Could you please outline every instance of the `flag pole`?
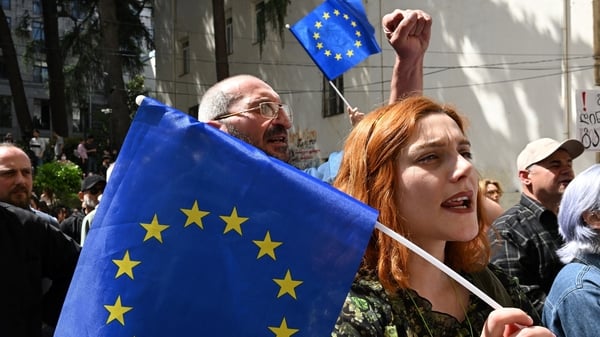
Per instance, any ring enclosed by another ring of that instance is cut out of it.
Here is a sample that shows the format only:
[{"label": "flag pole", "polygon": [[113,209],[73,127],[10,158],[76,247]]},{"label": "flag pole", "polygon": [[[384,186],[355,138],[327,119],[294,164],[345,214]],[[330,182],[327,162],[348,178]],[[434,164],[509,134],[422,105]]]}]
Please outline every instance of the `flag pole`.
[{"label": "flag pole", "polygon": [[352,107],[349,103],[341,93],[331,80],[329,80],[329,83],[331,86],[346,105],[348,107],[352,109]]},{"label": "flag pole", "polygon": [[379,222],[376,222],[375,227],[376,228],[393,239],[404,245],[412,251],[426,260],[442,271],[457,282],[463,286],[489,305],[494,309],[499,309],[503,307],[500,304],[453,270],[424,250],[410,241]]}]

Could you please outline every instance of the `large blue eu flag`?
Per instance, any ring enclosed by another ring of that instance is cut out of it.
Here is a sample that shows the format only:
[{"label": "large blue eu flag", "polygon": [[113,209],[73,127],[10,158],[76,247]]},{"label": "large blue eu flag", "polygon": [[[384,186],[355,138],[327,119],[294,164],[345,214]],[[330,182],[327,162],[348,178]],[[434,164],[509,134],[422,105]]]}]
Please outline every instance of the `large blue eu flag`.
[{"label": "large blue eu flag", "polygon": [[290,166],[266,155],[261,151],[183,113],[146,97],[138,111],[119,155],[84,247],[54,336],[111,336],[325,336],[330,334],[370,237],[377,215],[371,208]]},{"label": "large blue eu flag", "polygon": [[368,21],[365,11],[360,0],[325,0],[324,2],[291,27],[290,30],[304,48],[315,63],[329,80],[333,80],[371,55],[382,51],[374,37],[375,30]]}]

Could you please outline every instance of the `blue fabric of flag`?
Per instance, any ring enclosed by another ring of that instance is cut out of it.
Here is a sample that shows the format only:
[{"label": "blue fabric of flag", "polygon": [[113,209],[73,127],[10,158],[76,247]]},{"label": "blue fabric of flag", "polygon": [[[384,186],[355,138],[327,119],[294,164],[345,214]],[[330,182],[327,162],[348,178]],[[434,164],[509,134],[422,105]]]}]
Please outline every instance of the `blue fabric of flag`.
[{"label": "blue fabric of flag", "polygon": [[243,142],[166,105],[146,97],[138,110],[117,160],[82,252],[60,317],[55,336],[61,337],[104,336],[325,336],[330,334],[359,265],[377,218],[377,212],[360,202]]},{"label": "blue fabric of flag", "polygon": [[291,27],[290,30],[310,56],[314,62],[321,70],[329,80],[333,80],[365,59],[372,54],[379,53],[381,50],[374,36],[375,30],[368,20],[364,9],[360,0],[326,0]]}]

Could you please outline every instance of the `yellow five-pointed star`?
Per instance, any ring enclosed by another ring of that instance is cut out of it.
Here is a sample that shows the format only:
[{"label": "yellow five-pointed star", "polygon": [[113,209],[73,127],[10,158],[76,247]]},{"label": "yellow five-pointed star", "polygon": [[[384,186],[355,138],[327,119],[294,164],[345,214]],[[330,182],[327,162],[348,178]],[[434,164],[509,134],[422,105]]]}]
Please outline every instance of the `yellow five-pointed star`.
[{"label": "yellow five-pointed star", "polygon": [[357,25],[358,24],[354,21],[351,21],[351,25],[352,27],[356,27]]},{"label": "yellow five-pointed star", "polygon": [[318,32],[314,32],[316,33],[313,33],[313,39],[318,40],[320,38],[320,34]]},{"label": "yellow five-pointed star", "polygon": [[277,337],[287,337],[291,336],[300,330],[296,329],[288,328],[287,323],[285,317],[284,317],[279,327],[268,327],[276,336]]},{"label": "yellow five-pointed star", "polygon": [[362,42],[360,40],[356,40],[354,44],[355,47],[360,48],[362,46]]},{"label": "yellow five-pointed star", "polygon": [[317,21],[314,26],[316,26],[314,27],[318,29],[322,28],[322,23],[319,21]]},{"label": "yellow five-pointed star", "polygon": [[273,281],[279,285],[280,289],[277,298],[279,298],[285,294],[289,294],[292,298],[297,299],[296,297],[295,288],[304,282],[302,281],[293,280],[291,276],[290,270],[288,269],[284,278],[285,279],[273,279]]},{"label": "yellow five-pointed star", "polygon": [[132,280],[134,279],[133,272],[133,268],[140,264],[141,262],[142,261],[131,260],[129,255],[129,251],[127,249],[122,260],[114,259],[115,260],[111,260],[119,267],[117,273],[115,277],[115,279],[124,274],[128,275]]},{"label": "yellow five-pointed star", "polygon": [[330,50],[326,50],[324,53],[327,57],[331,56],[331,51]]},{"label": "yellow five-pointed star", "polygon": [[339,16],[340,15],[340,11],[336,9],[333,11],[334,15]]},{"label": "yellow five-pointed star", "polygon": [[119,295],[114,305],[104,305],[104,306],[109,312],[109,316],[106,323],[107,324],[114,320],[118,320],[123,326],[125,325],[124,320],[124,314],[133,309],[133,307],[127,307],[122,305],[120,296]]},{"label": "yellow five-pointed star", "polygon": [[335,58],[335,59],[339,61],[340,59],[341,61],[342,57],[340,53],[336,53]]},{"label": "yellow five-pointed star", "polygon": [[197,201],[195,201],[191,209],[180,209],[187,217],[186,224],[185,222],[184,227],[188,227],[190,225],[194,223],[198,225],[201,229],[203,229],[203,225],[202,220],[203,217],[209,214],[210,213],[199,209]]},{"label": "yellow five-pointed star", "polygon": [[274,249],[278,247],[283,244],[280,242],[272,241],[270,236],[270,232],[268,230],[265,237],[263,241],[257,240],[253,240],[253,241],[260,249],[258,254],[257,259],[265,255],[269,255],[273,260],[276,260],[275,253]]},{"label": "yellow five-pointed star", "polygon": [[319,50],[323,48],[323,44],[324,43],[321,42],[317,43],[316,47],[318,48],[316,49],[320,49]]},{"label": "yellow five-pointed star", "polygon": [[327,20],[331,17],[330,16],[329,12],[324,12],[324,13],[322,17],[326,20]]},{"label": "yellow five-pointed star", "polygon": [[220,216],[221,219],[226,222],[226,226],[224,231],[223,234],[224,234],[232,230],[234,230],[240,234],[241,236],[242,234],[241,224],[248,220],[248,218],[246,217],[239,217],[237,213],[236,207],[234,207],[230,216]]},{"label": "yellow five-pointed star", "polygon": [[361,31],[357,30],[355,33],[355,34],[357,37],[361,37],[362,36]]},{"label": "yellow five-pointed star", "polygon": [[151,223],[149,224],[141,223],[141,226],[145,228],[147,232],[144,238],[144,242],[151,238],[155,238],[160,242],[162,243],[162,236],[161,232],[165,230],[169,227],[171,226],[167,225],[163,225],[159,224],[158,219],[156,214],[155,214]]},{"label": "yellow five-pointed star", "polygon": [[349,16],[346,14],[344,14],[343,17],[346,21],[347,20],[349,19]]},{"label": "yellow five-pointed star", "polygon": [[354,53],[353,50],[349,50],[346,52],[346,56],[351,57],[355,54]]}]

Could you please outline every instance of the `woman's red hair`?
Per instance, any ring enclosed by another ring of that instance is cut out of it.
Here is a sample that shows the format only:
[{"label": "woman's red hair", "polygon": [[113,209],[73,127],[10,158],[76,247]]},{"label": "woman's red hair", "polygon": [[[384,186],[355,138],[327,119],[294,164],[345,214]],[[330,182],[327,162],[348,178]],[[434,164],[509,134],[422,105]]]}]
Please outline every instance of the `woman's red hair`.
[{"label": "woman's red hair", "polygon": [[[343,159],[334,186],[357,199],[380,211],[378,221],[410,240],[412,235],[407,231],[403,215],[398,213],[395,201],[405,197],[397,195],[396,187],[400,186],[397,173],[398,157],[407,144],[407,140],[417,131],[417,121],[430,114],[444,113],[454,120],[463,133],[465,133],[465,120],[451,106],[443,106],[426,97],[414,96],[380,108],[368,114],[351,132],[345,144]],[[409,274],[407,268],[409,249],[380,231],[374,231],[364,257],[362,267],[371,270],[376,270],[383,286],[387,289],[404,288],[408,287]],[[475,238],[467,242],[448,242],[446,248],[445,263],[458,272],[474,272],[482,269],[488,264],[490,253],[489,244],[482,216],[478,216],[479,232]],[[478,192],[477,201],[477,215],[483,214],[481,196]]]}]

